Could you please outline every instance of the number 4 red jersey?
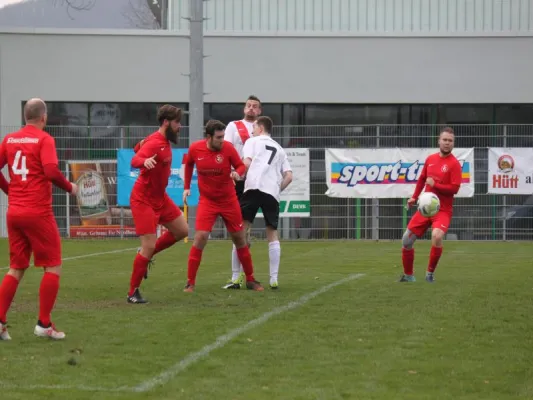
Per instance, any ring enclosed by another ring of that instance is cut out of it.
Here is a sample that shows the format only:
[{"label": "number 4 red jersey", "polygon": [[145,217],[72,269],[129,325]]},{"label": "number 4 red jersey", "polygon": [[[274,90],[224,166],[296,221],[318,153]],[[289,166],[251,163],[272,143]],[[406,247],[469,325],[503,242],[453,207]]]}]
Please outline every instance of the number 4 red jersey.
[{"label": "number 4 red jersey", "polygon": [[58,165],[55,141],[49,134],[28,124],[19,131],[6,135],[0,147],[0,166],[8,165],[10,179],[8,201],[8,211],[11,215],[40,216],[53,215],[52,204],[52,183],[46,175],[44,166],[49,164]]}]

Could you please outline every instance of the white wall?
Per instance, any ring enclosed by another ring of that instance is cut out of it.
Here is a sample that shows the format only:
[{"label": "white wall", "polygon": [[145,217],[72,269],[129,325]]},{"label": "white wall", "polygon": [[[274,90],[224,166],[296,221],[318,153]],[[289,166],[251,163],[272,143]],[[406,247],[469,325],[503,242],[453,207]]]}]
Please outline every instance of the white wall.
[{"label": "white wall", "polygon": [[[303,37],[205,37],[205,80],[206,102],[239,102],[251,92],[256,93],[265,102],[302,103],[533,103],[533,37],[510,38],[471,38]],[[187,102],[189,97],[188,77],[180,75],[189,72],[188,38],[155,32],[151,35],[53,34],[0,34],[0,126],[20,124],[21,101],[36,96],[52,101],[161,102]]]}]

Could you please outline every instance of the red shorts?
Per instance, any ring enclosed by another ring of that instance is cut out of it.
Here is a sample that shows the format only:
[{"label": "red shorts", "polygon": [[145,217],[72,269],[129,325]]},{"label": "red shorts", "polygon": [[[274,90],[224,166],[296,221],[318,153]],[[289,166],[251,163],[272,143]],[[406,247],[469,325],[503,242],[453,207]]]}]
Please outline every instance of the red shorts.
[{"label": "red shorts", "polygon": [[62,261],[61,256],[61,241],[57,224],[54,215],[37,217],[19,216],[13,216],[7,213],[7,224],[10,254],[10,267],[16,269],[25,269],[29,267],[30,257],[33,251],[34,265],[38,267],[54,267],[61,266]]},{"label": "red shorts", "polygon": [[409,223],[407,227],[410,231],[414,233],[418,237],[422,237],[430,226],[434,229],[439,229],[446,233],[450,225],[452,217],[451,213],[443,211],[439,211],[435,216],[428,218],[424,217],[417,211],[412,218]]},{"label": "red shorts", "polygon": [[159,208],[154,208],[146,202],[135,199],[130,199],[130,205],[137,235],[156,234],[158,224],[163,225],[173,221],[182,215],[180,208],[171,200],[169,196],[165,196],[163,205]]},{"label": "red shorts", "polygon": [[195,226],[197,231],[204,231],[211,232],[218,216],[220,215],[223,219],[228,232],[237,232],[243,230],[243,222],[240,205],[237,199],[235,197],[235,201],[220,204],[200,199],[197,210],[196,222]]}]

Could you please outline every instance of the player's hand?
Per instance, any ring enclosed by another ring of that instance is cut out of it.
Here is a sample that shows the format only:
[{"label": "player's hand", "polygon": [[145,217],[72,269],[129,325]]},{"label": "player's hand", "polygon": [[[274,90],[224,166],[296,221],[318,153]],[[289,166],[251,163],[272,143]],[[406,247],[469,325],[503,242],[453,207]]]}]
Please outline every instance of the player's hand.
[{"label": "player's hand", "polygon": [[155,159],[157,156],[157,154],[154,154],[152,157],[148,158],[144,161],[144,167],[148,169],[153,169],[157,163],[155,160]]},{"label": "player's hand", "polygon": [[416,199],[412,197],[413,198],[410,198],[407,202],[407,207],[409,208],[415,205],[416,203]]},{"label": "player's hand", "polygon": [[185,205],[189,204],[187,202],[187,198],[190,194],[190,190],[184,190],[183,193],[183,201],[184,205]]},{"label": "player's hand", "polygon": [[433,187],[435,183],[435,180],[433,178],[429,177],[426,180],[426,184],[430,186],[431,187]]},{"label": "player's hand", "polygon": [[72,187],[71,192],[69,192],[73,195],[77,195],[78,193],[78,185],[74,183],[71,183]]},{"label": "player's hand", "polygon": [[242,180],[242,178],[236,171],[232,171],[230,175],[230,176],[233,180],[238,181]]}]

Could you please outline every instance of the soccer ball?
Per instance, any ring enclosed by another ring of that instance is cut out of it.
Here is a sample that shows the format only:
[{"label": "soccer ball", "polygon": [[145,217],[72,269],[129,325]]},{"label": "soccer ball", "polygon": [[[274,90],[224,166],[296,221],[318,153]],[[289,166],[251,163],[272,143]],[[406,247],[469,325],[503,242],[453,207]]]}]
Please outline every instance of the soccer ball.
[{"label": "soccer ball", "polygon": [[437,195],[433,193],[427,192],[423,192],[420,196],[418,200],[418,210],[422,216],[427,218],[432,217],[437,214],[440,208],[440,201]]}]

